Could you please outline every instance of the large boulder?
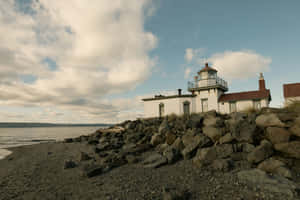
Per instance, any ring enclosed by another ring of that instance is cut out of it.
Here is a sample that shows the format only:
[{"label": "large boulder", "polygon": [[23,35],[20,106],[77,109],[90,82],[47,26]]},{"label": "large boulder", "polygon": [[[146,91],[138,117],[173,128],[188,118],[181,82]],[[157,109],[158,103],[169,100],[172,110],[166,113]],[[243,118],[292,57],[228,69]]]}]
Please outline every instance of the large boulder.
[{"label": "large boulder", "polygon": [[164,141],[164,137],[159,133],[157,133],[153,135],[151,139],[151,145],[156,146],[159,144],[163,143]]},{"label": "large boulder", "polygon": [[288,178],[292,178],[292,175],[290,170],[289,169],[285,167],[285,163],[283,163],[283,162],[273,158],[270,158],[266,160],[259,164],[257,168],[269,173],[275,174]]},{"label": "large boulder", "polygon": [[300,122],[297,124],[296,122],[289,130],[292,134],[298,137],[300,137]]},{"label": "large boulder", "polygon": [[285,199],[290,200],[295,199],[297,194],[297,189],[298,191],[297,185],[293,182],[283,177],[277,176],[270,176],[265,172],[259,169],[250,169],[252,170],[247,170],[241,171],[237,173],[238,179],[242,182],[254,187],[259,187],[261,190],[269,192],[271,194],[276,194],[283,195]]},{"label": "large boulder", "polygon": [[204,126],[208,126],[219,127],[223,124],[223,120],[219,117],[215,117],[214,115],[206,115],[203,122]]},{"label": "large boulder", "polygon": [[300,159],[300,141],[292,141],[294,142],[284,143],[275,144],[275,147],[274,145],[275,150],[286,154],[288,157],[297,158],[295,159]]},{"label": "large boulder", "polygon": [[185,160],[186,159],[190,159],[195,154],[198,147],[200,148],[205,146],[210,143],[210,139],[204,135],[197,135],[193,137],[192,136],[191,140],[188,140],[188,142],[185,142],[185,147],[181,152]]},{"label": "large boulder", "polygon": [[198,149],[196,156],[193,159],[193,163],[198,166],[200,167],[211,164],[216,158],[217,160],[217,152],[215,148],[213,147],[207,147],[209,148],[204,148]]},{"label": "large boulder", "polygon": [[171,130],[170,129],[168,122],[168,120],[169,119],[165,118],[162,123],[161,123],[159,127],[158,132],[160,135],[164,135]]},{"label": "large boulder", "polygon": [[222,129],[211,126],[206,126],[204,127],[203,128],[203,133],[207,136],[214,142],[218,141],[222,136]]},{"label": "large boulder", "polygon": [[145,168],[157,168],[165,164],[167,164],[168,161],[166,157],[161,155],[162,154],[154,153],[152,154],[145,159],[142,163],[143,164]]},{"label": "large boulder", "polygon": [[169,164],[171,164],[175,162],[180,159],[180,153],[177,149],[173,148],[170,146],[164,150],[163,155],[164,156],[167,158]]},{"label": "large boulder", "polygon": [[273,153],[272,145],[269,141],[265,140],[263,140],[260,145],[256,147],[253,151],[248,154],[247,159],[250,163],[258,163],[270,157]]},{"label": "large boulder", "polygon": [[200,128],[202,126],[203,116],[204,115],[198,114],[191,114],[189,118],[186,122],[186,127],[189,128],[195,129],[196,128]]},{"label": "large boulder", "polygon": [[254,118],[250,117],[244,113],[235,113],[230,115],[232,117],[228,120],[226,120],[226,125],[230,132],[233,139],[239,142],[253,143],[256,132],[256,124],[254,120]]},{"label": "large boulder", "polygon": [[264,114],[257,117],[256,120],[256,124],[261,127],[268,127],[272,126],[279,127],[285,127],[285,124],[280,120],[276,114],[272,113],[267,113],[269,114]]},{"label": "large boulder", "polygon": [[177,138],[175,134],[168,132],[166,135],[166,142],[168,145],[172,145],[176,139]]},{"label": "large boulder", "polygon": [[272,144],[283,143],[288,142],[290,138],[290,132],[283,128],[275,127],[268,127],[266,131],[267,135],[267,137],[271,142]]},{"label": "large boulder", "polygon": [[175,150],[182,151],[184,149],[184,145],[181,138],[179,137],[178,137],[171,146],[173,147],[171,148],[177,149]]},{"label": "large boulder", "polygon": [[221,144],[230,143],[234,140],[234,138],[231,133],[228,133],[226,134],[219,139],[219,143]]}]

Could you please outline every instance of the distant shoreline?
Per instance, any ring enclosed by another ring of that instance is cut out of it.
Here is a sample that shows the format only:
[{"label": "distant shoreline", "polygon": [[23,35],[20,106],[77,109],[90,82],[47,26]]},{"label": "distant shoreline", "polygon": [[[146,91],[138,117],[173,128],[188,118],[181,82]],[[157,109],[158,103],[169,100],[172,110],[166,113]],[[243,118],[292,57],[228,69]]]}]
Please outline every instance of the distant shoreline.
[{"label": "distant shoreline", "polygon": [[46,127],[86,127],[97,126],[104,127],[111,126],[114,124],[101,124],[103,123],[97,124],[64,124],[46,123],[28,123],[10,122],[0,122],[0,128],[29,128]]}]

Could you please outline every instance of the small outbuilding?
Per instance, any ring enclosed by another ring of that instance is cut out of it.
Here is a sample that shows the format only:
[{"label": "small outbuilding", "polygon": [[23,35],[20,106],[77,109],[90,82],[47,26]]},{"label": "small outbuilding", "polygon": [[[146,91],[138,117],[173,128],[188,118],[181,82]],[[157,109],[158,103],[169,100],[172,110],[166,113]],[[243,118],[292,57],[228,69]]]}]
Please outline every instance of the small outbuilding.
[{"label": "small outbuilding", "polygon": [[285,105],[287,105],[295,101],[300,101],[300,83],[293,83],[291,84],[284,84],[283,87],[285,103]]}]

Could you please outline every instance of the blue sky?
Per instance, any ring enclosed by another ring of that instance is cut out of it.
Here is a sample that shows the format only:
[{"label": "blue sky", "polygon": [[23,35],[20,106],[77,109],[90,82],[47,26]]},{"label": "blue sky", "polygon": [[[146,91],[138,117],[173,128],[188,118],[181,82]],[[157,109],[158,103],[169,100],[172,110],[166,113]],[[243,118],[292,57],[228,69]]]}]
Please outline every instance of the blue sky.
[{"label": "blue sky", "polygon": [[135,0],[129,1],[117,0],[113,3],[108,0],[79,1],[70,6],[68,0],[42,0],[38,2],[27,0],[9,0],[0,2],[0,32],[2,36],[0,40],[0,121],[35,121],[93,123],[98,122],[116,122],[142,116],[143,112],[140,99],[161,92],[174,91],[179,88],[186,89],[187,83],[203,65],[206,60],[219,71],[219,75],[229,82],[229,92],[256,90],[258,86],[258,74],[264,72],[267,88],[271,89],[272,99],[271,106],[281,106],[283,101],[282,84],[287,83],[299,82],[300,69],[298,59],[300,51],[300,15],[299,11],[300,1],[296,0],[283,1],[275,0],[246,1],[230,0],[225,1],[175,0]]}]

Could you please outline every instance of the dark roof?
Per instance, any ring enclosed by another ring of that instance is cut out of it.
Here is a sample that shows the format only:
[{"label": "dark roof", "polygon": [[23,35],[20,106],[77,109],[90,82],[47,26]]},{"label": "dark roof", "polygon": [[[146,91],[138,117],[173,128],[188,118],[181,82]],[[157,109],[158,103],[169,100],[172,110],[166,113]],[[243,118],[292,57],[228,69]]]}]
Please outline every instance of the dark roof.
[{"label": "dark roof", "polygon": [[284,84],[283,86],[284,92],[284,96],[285,98],[290,97],[295,97],[300,96],[300,83],[294,83],[290,84]]},{"label": "dark roof", "polygon": [[212,71],[217,72],[217,70],[215,70],[215,69],[210,67],[209,65],[208,67],[208,63],[206,63],[204,68],[201,69],[198,73],[204,72],[207,71]]},{"label": "dark roof", "polygon": [[177,95],[167,96],[161,95],[157,95],[153,98],[148,98],[143,99],[141,100],[145,101],[160,100],[174,98],[181,98],[190,97],[194,97],[197,95],[189,94],[184,94],[186,95],[182,94],[184,95]]},{"label": "dark roof", "polygon": [[220,102],[236,101],[241,100],[249,100],[258,99],[262,99],[269,98],[267,99],[271,100],[271,97],[270,90],[259,90],[257,91],[252,91],[236,93],[229,93],[221,95],[219,99]]}]

